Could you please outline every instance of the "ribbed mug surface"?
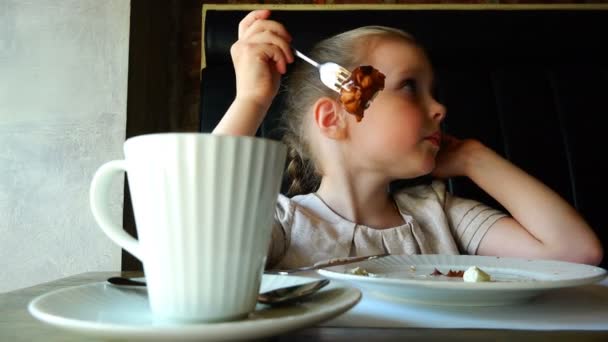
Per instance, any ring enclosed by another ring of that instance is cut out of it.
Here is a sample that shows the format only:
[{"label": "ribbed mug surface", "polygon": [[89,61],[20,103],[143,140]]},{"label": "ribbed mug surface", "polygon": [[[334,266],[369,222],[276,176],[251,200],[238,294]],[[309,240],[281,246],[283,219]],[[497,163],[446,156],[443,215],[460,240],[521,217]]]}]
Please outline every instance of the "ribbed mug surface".
[{"label": "ribbed mug surface", "polygon": [[285,146],[278,142],[259,138],[178,133],[141,136],[128,140],[125,144],[128,177],[151,308],[153,312],[161,317],[182,321],[223,321],[243,317],[254,309],[270,240],[273,216],[280,187],[286,154]]}]

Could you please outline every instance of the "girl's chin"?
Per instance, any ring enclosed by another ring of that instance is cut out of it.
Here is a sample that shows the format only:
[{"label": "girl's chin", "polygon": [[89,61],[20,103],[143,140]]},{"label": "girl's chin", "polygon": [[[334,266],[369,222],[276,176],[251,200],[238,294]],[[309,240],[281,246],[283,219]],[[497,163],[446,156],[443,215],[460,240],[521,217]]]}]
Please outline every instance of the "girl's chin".
[{"label": "girl's chin", "polygon": [[436,162],[434,157],[423,164],[422,170],[423,168],[422,173],[424,175],[431,173],[434,170],[436,166]]},{"label": "girl's chin", "polygon": [[391,165],[390,169],[396,172],[392,175],[397,179],[411,179],[430,174],[434,170],[436,166],[436,160],[435,155],[428,155],[424,158],[421,158],[415,161],[411,160],[410,162]]},{"label": "girl's chin", "polygon": [[426,164],[414,171],[406,174],[401,174],[396,177],[396,179],[412,179],[427,175],[432,173],[432,172],[435,168],[435,164],[434,161],[431,165],[426,165]]}]

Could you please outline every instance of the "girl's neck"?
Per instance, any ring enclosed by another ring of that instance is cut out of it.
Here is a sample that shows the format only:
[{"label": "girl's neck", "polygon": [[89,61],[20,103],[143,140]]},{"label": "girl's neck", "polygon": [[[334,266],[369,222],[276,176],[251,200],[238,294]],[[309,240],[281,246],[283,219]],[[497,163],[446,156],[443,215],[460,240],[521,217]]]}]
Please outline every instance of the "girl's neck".
[{"label": "girl's neck", "polygon": [[347,176],[330,178],[330,176],[324,176],[318,189],[317,194],[332,210],[341,216],[350,221],[373,228],[380,229],[390,228],[402,225],[404,221],[394,201],[387,191],[388,184],[374,183],[361,177],[351,178]]}]

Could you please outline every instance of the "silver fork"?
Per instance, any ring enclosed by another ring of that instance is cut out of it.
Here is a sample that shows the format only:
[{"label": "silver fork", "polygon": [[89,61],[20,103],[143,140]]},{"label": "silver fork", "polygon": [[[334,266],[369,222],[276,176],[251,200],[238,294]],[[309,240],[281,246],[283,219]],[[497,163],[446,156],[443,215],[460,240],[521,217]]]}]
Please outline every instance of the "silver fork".
[{"label": "silver fork", "polygon": [[305,55],[298,50],[294,49],[295,54],[302,59],[315,67],[319,69],[320,77],[322,83],[331,89],[339,93],[341,88],[344,83],[351,75],[350,71],[343,67],[337,64],[332,62],[328,62],[320,64]]},{"label": "silver fork", "polygon": [[390,255],[389,253],[384,253],[382,254],[353,257],[338,258],[332,259],[325,261],[316,263],[313,265],[296,268],[280,270],[276,269],[271,270],[267,270],[263,273],[268,274],[273,274],[286,275],[298,272],[309,271],[333,266],[342,265],[363,261],[376,259],[386,257]]}]

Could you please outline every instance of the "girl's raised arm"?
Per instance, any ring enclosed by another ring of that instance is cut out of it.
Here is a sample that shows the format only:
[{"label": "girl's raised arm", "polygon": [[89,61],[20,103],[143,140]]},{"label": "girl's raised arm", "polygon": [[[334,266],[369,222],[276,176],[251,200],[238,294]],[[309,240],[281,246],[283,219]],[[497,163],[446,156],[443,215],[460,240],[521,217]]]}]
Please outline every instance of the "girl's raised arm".
[{"label": "girl's raised arm", "polygon": [[231,47],[231,52],[236,78],[236,97],[222,119],[212,132],[216,134],[241,135],[254,135],[266,114],[279,88],[280,76],[286,72],[287,64],[293,62],[294,58],[290,47],[291,37],[283,25],[275,21],[269,20],[270,10],[257,10],[249,13],[239,24],[238,39]]}]

